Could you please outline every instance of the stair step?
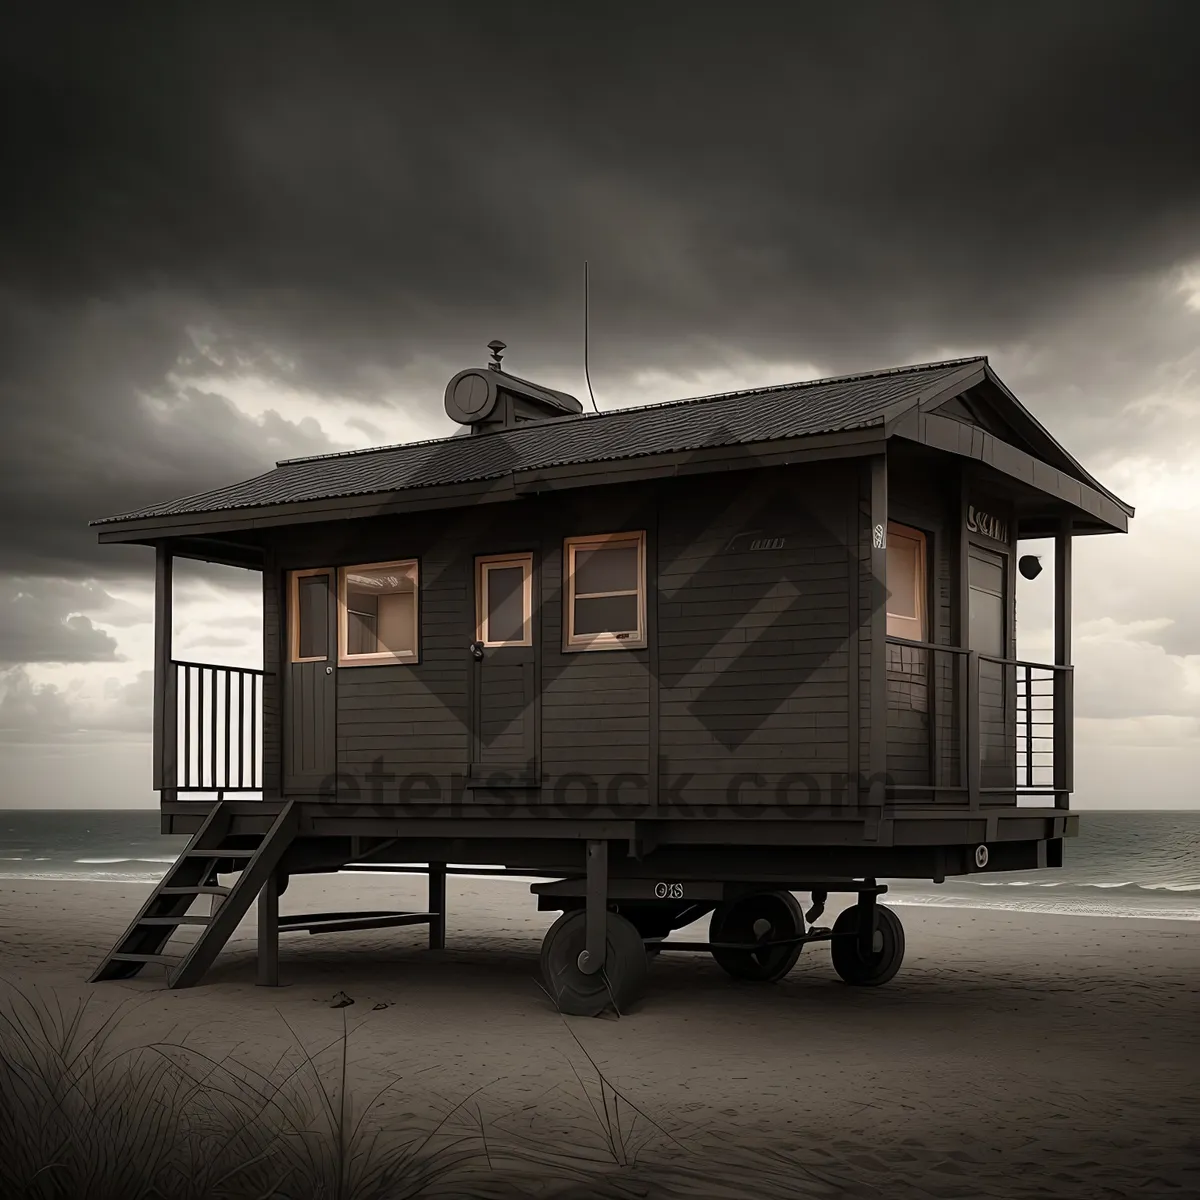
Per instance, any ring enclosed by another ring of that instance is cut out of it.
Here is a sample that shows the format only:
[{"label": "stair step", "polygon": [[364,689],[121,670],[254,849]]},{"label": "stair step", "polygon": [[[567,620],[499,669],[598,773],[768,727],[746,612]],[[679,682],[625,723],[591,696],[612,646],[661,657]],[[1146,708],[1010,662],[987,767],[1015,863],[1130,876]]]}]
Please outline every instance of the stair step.
[{"label": "stair step", "polygon": [[[270,829],[261,837],[249,836],[254,848],[231,848],[224,845],[231,823],[229,802],[219,800],[193,839],[146,902],[113,951],[93,976],[93,981],[125,977],[136,972],[133,968],[150,962],[167,967],[167,986],[173,989],[193,986],[203,975],[241,920],[298,832],[299,820],[295,802],[289,800],[272,822]],[[122,946],[164,947],[174,928],[183,924],[203,926],[194,942],[176,954],[124,952]],[[170,915],[172,908],[188,908],[187,903],[157,904],[162,898],[183,897],[190,899],[203,895],[218,897],[209,916]],[[184,882],[198,878],[215,881],[214,868],[226,860],[237,860],[241,874],[237,884],[226,888],[214,882]],[[202,862],[202,869],[184,869],[185,860]]]}]

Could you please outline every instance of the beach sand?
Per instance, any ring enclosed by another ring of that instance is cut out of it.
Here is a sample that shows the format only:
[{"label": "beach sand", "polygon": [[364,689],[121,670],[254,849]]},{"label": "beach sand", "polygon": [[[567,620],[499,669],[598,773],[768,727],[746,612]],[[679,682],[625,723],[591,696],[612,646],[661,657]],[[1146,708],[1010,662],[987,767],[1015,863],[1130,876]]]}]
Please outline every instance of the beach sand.
[{"label": "beach sand", "polygon": [[[134,980],[87,986],[86,978],[144,901],[146,885],[0,880],[0,974],[26,991],[53,989],[66,998],[92,993],[101,1009],[131,1003],[121,1036],[148,1040],[171,1035],[210,1051],[267,1062],[291,1043],[281,1013],[308,1045],[326,1045],[348,1024],[354,1079],[363,1092],[399,1074],[402,1106],[416,1108],[427,1095],[446,1107],[472,1092],[497,1140],[518,1127],[546,1147],[605,1158],[603,1130],[589,1100],[596,1077],[580,1043],[609,1081],[671,1137],[641,1119],[646,1161],[687,1148],[695,1164],[725,1153],[769,1165],[778,1152],[811,1173],[795,1194],[907,1197],[1200,1197],[1200,924],[898,906],[908,938],[901,974],[881,989],[850,989],[836,980],[826,946],[807,946],[791,976],[778,985],[736,984],[704,954],[664,955],[652,964],[650,994],[621,1019],[561,1018],[537,986],[540,936],[556,914],[538,912],[526,882],[451,877],[446,951],[429,952],[424,927],[324,935],[281,934],[281,988],[255,986],[254,909],[200,986],[169,992],[156,966]],[[281,902],[282,913],[425,907],[422,876],[295,876]],[[718,1193],[715,1168],[674,1195],[766,1195],[750,1177]],[[354,999],[352,1007],[329,1007],[339,990]]]}]

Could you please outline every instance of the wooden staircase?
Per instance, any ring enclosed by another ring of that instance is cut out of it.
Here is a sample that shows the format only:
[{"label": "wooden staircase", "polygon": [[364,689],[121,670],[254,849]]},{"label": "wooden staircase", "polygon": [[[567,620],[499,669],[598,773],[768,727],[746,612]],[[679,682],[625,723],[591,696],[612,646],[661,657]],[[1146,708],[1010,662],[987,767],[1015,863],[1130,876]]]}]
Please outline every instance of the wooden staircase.
[{"label": "wooden staircase", "polygon": [[[191,987],[201,979],[277,867],[297,832],[298,818],[292,801],[287,804],[254,849],[227,846],[232,819],[227,800],[217,802],[196,834],[154,890],[141,911],[92,976],[89,982],[134,977],[148,962],[165,966],[169,988]],[[164,952],[171,937],[181,925],[200,925],[204,927],[198,938],[179,957]],[[230,888],[209,883],[219,863],[244,861],[244,865]],[[200,896],[220,897],[210,915],[188,915],[193,902]]]}]

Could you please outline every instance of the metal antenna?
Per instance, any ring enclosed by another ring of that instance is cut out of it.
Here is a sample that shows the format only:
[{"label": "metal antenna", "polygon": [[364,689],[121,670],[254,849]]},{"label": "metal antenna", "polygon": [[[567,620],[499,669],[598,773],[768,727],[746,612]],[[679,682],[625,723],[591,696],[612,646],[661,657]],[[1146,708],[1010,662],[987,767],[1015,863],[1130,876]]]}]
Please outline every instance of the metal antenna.
[{"label": "metal antenna", "polygon": [[594,410],[599,413],[591,383],[589,368],[589,280],[588,263],[585,259],[584,333],[584,361],[585,377]]}]

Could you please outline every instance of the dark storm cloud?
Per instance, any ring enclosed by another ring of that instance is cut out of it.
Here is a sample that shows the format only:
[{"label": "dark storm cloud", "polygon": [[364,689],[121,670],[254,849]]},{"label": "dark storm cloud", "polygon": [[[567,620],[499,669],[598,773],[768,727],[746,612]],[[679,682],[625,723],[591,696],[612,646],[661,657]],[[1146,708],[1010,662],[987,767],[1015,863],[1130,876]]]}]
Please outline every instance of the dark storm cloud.
[{"label": "dark storm cloud", "polygon": [[[97,548],[86,520],[250,476],[279,458],[327,449],[325,432],[278,417],[253,422],[219,394],[219,376],[251,369],[317,390],[395,402],[379,379],[407,367],[428,387],[404,400],[434,419],[448,372],[481,359],[487,338],[504,337],[514,371],[579,373],[581,261],[593,263],[593,372],[599,387],[641,367],[681,370],[725,345],[751,356],[850,370],[908,360],[936,345],[976,351],[1041,336],[1062,308],[1196,254],[1200,168],[1194,126],[1200,93],[1187,3],[1052,5],[441,5],[133,6],[27,7],[7,25],[0,82],[11,131],[0,210],[0,386],[6,435],[0,448],[0,569],[46,575],[145,570],[146,551]],[[189,328],[207,331],[213,391],[176,390],[163,383],[181,357],[197,355]],[[1075,358],[1029,377],[1052,395]]]},{"label": "dark storm cloud", "polygon": [[187,306],[168,294],[36,301],[10,293],[0,295],[0,375],[3,391],[4,437],[0,454],[0,569],[40,575],[69,575],[86,568],[110,573],[145,569],[147,550],[121,547],[99,548],[87,522],[172,496],[189,494],[267,470],[277,457],[323,451],[329,445],[319,431],[272,416],[259,423],[238,412],[223,396],[165,387],[164,378],[191,343],[186,331]]},{"label": "dark storm cloud", "polygon": [[590,255],[612,364],[680,359],[691,336],[726,337],[752,350],[861,366],[861,354],[902,355],[928,336],[994,341],[1026,326],[1036,312],[1119,272],[1167,264],[1195,245],[1200,83],[1185,3],[1053,5],[622,6],[376,6],[184,7],[126,17],[107,5],[64,23],[57,9],[11,40],[7,82],[19,119],[21,185],[6,196],[9,276],[61,298],[169,283],[211,301],[225,319],[225,336],[247,347],[270,344],[302,362],[307,378],[344,387],[377,360],[402,363],[417,349],[462,353],[501,321],[506,340],[575,364],[581,259]]}]

